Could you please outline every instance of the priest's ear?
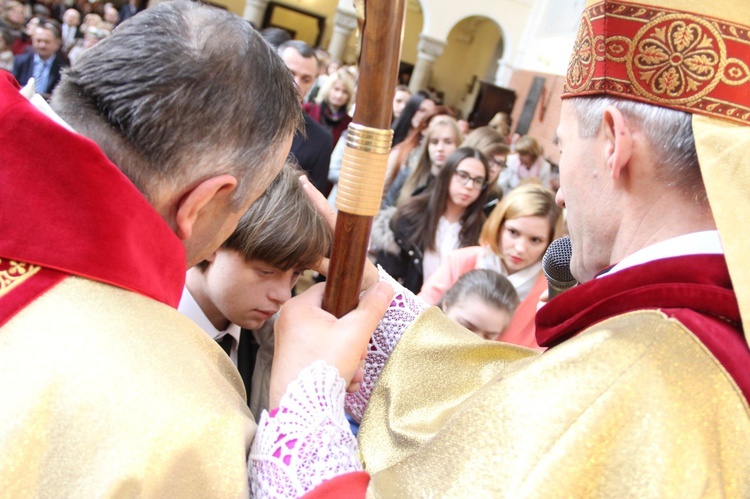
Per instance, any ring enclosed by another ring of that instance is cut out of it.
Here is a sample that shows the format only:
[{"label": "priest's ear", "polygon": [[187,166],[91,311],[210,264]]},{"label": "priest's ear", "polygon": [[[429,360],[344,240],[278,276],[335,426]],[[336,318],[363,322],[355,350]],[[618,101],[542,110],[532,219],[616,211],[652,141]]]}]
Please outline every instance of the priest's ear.
[{"label": "priest's ear", "polygon": [[228,207],[232,205],[232,198],[238,183],[234,176],[223,174],[204,180],[187,192],[178,202],[175,220],[176,224],[176,233],[179,238],[184,241],[191,238],[199,218],[203,215],[214,215],[219,217],[227,214]]},{"label": "priest's ear", "polygon": [[620,110],[613,106],[609,106],[603,111],[602,126],[604,135],[605,145],[604,149],[605,159],[612,179],[617,179],[627,166],[631,159],[633,152],[633,137],[624,116]]}]

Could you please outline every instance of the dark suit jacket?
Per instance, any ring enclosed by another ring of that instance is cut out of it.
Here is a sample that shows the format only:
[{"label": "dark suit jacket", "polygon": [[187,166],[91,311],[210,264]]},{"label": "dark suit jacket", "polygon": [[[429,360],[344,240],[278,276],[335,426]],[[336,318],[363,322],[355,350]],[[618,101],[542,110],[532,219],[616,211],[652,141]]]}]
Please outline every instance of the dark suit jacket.
[{"label": "dark suit jacket", "polygon": [[127,3],[119,10],[119,18],[118,25],[138,13],[138,9],[134,6]]},{"label": "dark suit jacket", "polygon": [[[29,79],[33,77],[34,71],[34,52],[30,51],[21,55],[15,56],[14,63],[13,73],[16,79],[22,86],[27,84]],[[51,66],[48,81],[48,85],[46,89],[36,88],[36,93],[51,93],[60,80],[62,69],[70,64],[67,59],[62,53],[58,52]]]},{"label": "dark suit jacket", "polygon": [[328,173],[333,146],[331,134],[321,125],[304,113],[306,138],[298,133],[293,138],[290,155],[294,156],[302,169],[306,172],[311,182],[320,191],[326,196],[329,190],[328,184]]}]

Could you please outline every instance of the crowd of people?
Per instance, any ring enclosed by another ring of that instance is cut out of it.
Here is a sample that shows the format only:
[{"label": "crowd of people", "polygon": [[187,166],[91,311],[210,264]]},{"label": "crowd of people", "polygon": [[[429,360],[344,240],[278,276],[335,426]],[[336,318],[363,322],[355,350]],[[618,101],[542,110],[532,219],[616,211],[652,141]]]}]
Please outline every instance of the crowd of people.
[{"label": "crowd of people", "polygon": [[76,62],[83,53],[101,40],[107,37],[117,25],[137,12],[134,0],[122,7],[119,11],[110,3],[80,1],[74,4],[55,0],[50,2],[24,3],[14,0],[7,0],[0,3],[0,68],[11,72],[23,86],[32,78],[39,93],[48,98],[58,83],[63,69]]},{"label": "crowd of people", "polygon": [[[504,341],[539,349],[534,334],[534,318],[537,299],[546,285],[541,269],[541,259],[550,242],[563,234],[563,213],[556,207],[550,183],[551,167],[537,141],[531,136],[518,137],[512,147],[508,116],[499,112],[488,125],[463,132],[455,111],[443,105],[433,92],[425,90],[412,94],[408,87],[399,84],[394,93],[392,113],[393,145],[387,165],[381,212],[374,221],[370,251],[372,259],[408,289],[435,305],[441,303],[442,294],[465,273],[475,268],[492,270],[513,283],[521,300],[521,305],[498,335]],[[306,122],[306,136],[296,135],[291,155],[318,190],[327,195],[330,205],[336,207],[337,186],[346,144],[347,126],[352,120],[356,91],[356,66],[346,66],[299,40],[290,40],[288,33],[278,28],[269,28],[260,32],[268,42],[277,47],[299,86]],[[519,186],[523,201],[502,202]]]},{"label": "crowd of people", "polygon": [[[560,150],[559,176],[534,136],[514,136],[508,116],[500,113],[488,125],[469,128],[433,91],[396,86],[392,104],[393,147],[387,160],[381,210],[374,220],[358,308],[338,319],[322,310],[322,283],[292,298],[299,278],[309,268],[325,276],[337,218],[335,197],[357,94],[358,71],[276,28],[260,30],[225,10],[186,0],[166,2],[140,12],[133,0],[119,8],[94,2],[27,4],[7,0],[0,25],[0,195],[4,201],[0,224],[0,394],[0,485],[7,496],[361,497],[464,496],[678,496],[745,497],[750,495],[750,338],[750,272],[746,271],[747,238],[735,214],[747,207],[748,174],[736,146],[749,142],[750,118],[696,100],[709,94],[750,110],[747,93],[732,79],[669,99],[625,91],[617,67],[581,73],[579,52],[573,51],[556,137]],[[718,17],[736,32],[747,32],[750,16],[738,21],[729,0],[688,13],[677,0],[653,0],[655,37],[674,36],[684,44],[683,21],[706,37],[719,36],[701,16]],[[585,46],[593,35],[621,39],[644,21],[639,13],[595,3],[585,9],[577,46]],[[580,284],[550,300],[541,261],[549,245],[566,233],[572,240],[571,272]],[[723,64],[750,63],[746,52],[726,35]],[[627,55],[607,62],[627,65]]]}]

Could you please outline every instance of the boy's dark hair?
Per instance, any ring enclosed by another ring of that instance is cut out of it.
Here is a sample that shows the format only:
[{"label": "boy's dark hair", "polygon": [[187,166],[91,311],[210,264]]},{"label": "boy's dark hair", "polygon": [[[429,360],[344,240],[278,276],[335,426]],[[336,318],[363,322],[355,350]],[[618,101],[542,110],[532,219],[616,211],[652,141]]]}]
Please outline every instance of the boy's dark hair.
[{"label": "boy's dark hair", "polygon": [[[294,164],[287,162],[279,174],[262,196],[256,200],[241,218],[236,229],[220,249],[237,250],[247,261],[256,260],[285,271],[295,268],[307,268],[317,263],[320,258],[328,255],[332,241],[332,235],[328,224],[318,212],[304,191],[299,181],[302,171]],[[197,265],[202,271],[208,267],[209,262],[204,261]]]}]

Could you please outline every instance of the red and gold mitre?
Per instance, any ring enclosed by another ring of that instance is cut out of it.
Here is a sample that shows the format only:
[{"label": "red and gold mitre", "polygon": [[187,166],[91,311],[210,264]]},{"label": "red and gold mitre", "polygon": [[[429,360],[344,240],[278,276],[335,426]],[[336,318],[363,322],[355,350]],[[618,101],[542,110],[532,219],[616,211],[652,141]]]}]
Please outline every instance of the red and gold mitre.
[{"label": "red and gold mitre", "polygon": [[[563,98],[584,95],[604,94],[651,103],[680,110],[721,118],[748,125],[750,120],[750,3],[746,0],[702,1],[666,0],[635,3],[611,0],[602,0],[589,4],[583,14],[568,69]],[[737,15],[744,9],[744,15]]]},{"label": "red and gold mitre", "polygon": [[702,175],[712,212],[719,232],[743,319],[746,340],[750,343],[750,200],[750,162],[747,158],[750,147],[750,0],[644,0],[637,2],[614,0],[589,0],[581,20],[569,65],[562,98],[603,95],[638,101],[691,113],[693,131]]}]

